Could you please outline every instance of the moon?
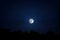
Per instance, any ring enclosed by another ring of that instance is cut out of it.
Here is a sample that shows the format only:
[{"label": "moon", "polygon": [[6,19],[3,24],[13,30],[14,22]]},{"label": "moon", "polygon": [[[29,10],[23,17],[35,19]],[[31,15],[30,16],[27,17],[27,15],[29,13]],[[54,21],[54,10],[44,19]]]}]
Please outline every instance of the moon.
[{"label": "moon", "polygon": [[29,21],[30,24],[33,24],[34,23],[34,19],[30,18]]}]

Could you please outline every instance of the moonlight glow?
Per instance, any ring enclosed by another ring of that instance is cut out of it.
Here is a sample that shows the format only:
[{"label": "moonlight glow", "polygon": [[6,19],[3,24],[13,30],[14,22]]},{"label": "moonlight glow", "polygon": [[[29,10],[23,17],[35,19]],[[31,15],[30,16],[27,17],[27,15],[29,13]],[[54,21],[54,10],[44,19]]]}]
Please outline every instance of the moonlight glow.
[{"label": "moonlight glow", "polygon": [[31,19],[29,19],[29,23],[32,24],[34,23],[34,21],[31,17]]}]

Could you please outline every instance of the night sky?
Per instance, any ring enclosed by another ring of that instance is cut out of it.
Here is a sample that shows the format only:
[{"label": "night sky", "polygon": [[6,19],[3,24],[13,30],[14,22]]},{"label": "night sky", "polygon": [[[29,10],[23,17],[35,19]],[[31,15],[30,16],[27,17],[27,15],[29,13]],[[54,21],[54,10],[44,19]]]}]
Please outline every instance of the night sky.
[{"label": "night sky", "polygon": [[[18,1],[19,0],[15,1],[17,0],[3,0],[1,1],[0,2],[0,11],[1,9],[0,15],[1,13],[0,18],[0,28],[12,29],[10,30],[13,32],[19,30],[23,31],[21,32],[27,32],[25,31],[30,32],[32,30],[33,30],[40,33],[47,33],[49,30],[55,32],[56,33],[60,33],[60,27],[59,22],[60,18],[58,17],[60,17],[59,12],[60,14],[60,2],[59,4],[60,1],[56,0],[27,0],[29,1],[25,0],[26,1],[22,0]],[[32,18],[36,21],[32,24],[31,24],[28,22],[30,18]]]}]

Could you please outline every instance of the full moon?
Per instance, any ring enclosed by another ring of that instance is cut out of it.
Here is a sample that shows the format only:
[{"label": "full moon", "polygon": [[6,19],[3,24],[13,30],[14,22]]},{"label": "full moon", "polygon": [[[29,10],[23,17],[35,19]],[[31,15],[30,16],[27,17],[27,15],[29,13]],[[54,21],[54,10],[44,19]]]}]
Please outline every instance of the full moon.
[{"label": "full moon", "polygon": [[29,23],[32,24],[34,23],[34,19],[30,18],[32,19],[29,19]]}]

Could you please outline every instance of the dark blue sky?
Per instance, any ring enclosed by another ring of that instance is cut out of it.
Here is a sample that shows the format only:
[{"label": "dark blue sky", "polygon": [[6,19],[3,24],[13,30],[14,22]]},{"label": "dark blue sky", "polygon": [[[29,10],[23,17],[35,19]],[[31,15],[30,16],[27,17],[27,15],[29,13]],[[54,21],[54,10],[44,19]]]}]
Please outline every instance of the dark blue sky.
[{"label": "dark blue sky", "polygon": [[[1,21],[1,26],[0,24],[1,27],[0,28],[7,28],[12,30],[10,31],[15,31],[20,30],[24,32],[27,31],[28,32],[32,30],[36,31],[40,33],[45,33],[49,31],[47,30],[55,31],[53,32],[59,33],[60,32],[60,28],[59,21],[60,19],[59,18],[60,14],[59,16],[60,11],[59,13],[60,9],[60,4],[58,0],[36,0],[38,1],[34,0],[28,0],[30,1],[24,0],[26,1],[22,0],[19,1],[17,0],[18,1],[14,0],[15,1],[11,0],[10,1],[8,0],[2,0],[1,3],[1,13],[0,11],[1,15],[1,19],[0,17]],[[33,18],[35,21],[34,25],[33,23],[32,25],[28,23],[29,18]]]}]

